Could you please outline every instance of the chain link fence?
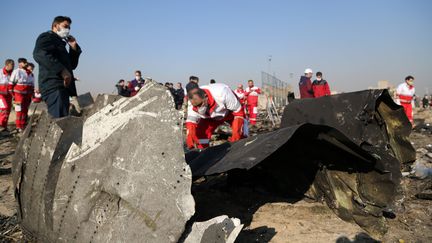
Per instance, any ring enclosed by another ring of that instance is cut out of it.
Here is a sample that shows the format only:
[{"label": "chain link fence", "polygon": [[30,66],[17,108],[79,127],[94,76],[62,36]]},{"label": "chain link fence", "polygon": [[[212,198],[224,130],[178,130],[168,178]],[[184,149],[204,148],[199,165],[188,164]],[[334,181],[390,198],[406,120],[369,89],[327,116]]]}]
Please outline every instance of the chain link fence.
[{"label": "chain link fence", "polygon": [[267,97],[268,99],[273,101],[274,105],[278,108],[283,107],[288,104],[288,93],[293,91],[292,90],[292,86],[276,77],[265,72],[262,72],[262,88],[263,92]]}]

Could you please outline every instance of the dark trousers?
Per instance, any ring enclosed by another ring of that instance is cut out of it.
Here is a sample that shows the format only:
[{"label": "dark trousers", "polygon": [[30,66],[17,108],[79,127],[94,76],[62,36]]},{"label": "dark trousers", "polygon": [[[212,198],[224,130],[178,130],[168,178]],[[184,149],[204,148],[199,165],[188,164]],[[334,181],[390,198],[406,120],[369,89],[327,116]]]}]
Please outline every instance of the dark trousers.
[{"label": "dark trousers", "polygon": [[70,104],[69,95],[68,91],[65,89],[59,89],[42,96],[42,99],[46,102],[48,109],[48,113],[54,118],[59,118],[64,117],[69,115],[69,108]]}]

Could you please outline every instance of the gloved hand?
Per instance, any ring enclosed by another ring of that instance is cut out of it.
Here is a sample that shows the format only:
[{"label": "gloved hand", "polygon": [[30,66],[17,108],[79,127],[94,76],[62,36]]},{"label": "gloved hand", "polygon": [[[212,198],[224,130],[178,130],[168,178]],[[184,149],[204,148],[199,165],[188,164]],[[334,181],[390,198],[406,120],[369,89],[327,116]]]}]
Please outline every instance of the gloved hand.
[{"label": "gloved hand", "polygon": [[137,86],[133,89],[136,91],[139,91],[140,88]]},{"label": "gloved hand", "polygon": [[229,140],[230,142],[234,142],[239,140],[242,138],[243,132],[244,119],[243,117],[235,116],[231,126],[232,130],[232,135],[230,139]]},{"label": "gloved hand", "polygon": [[187,122],[186,125],[187,132],[186,135],[186,143],[188,148],[191,149],[195,148],[199,143],[198,136],[197,138],[196,132],[197,124],[189,122]]}]

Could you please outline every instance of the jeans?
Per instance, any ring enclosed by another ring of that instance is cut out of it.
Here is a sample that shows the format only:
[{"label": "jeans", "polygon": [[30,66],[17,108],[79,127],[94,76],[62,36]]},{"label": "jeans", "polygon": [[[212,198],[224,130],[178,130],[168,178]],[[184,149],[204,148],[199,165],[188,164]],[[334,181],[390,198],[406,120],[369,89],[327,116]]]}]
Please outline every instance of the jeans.
[{"label": "jeans", "polygon": [[70,104],[69,95],[68,91],[65,89],[60,89],[53,91],[41,97],[46,102],[48,109],[48,113],[54,118],[59,118],[64,117],[69,115],[69,108]]}]

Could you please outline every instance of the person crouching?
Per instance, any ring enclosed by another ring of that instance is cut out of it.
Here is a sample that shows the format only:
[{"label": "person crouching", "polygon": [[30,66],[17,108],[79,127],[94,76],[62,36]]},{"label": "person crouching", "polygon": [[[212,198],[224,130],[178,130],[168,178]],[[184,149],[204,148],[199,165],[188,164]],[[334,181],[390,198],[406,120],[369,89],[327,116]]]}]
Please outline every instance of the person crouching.
[{"label": "person crouching", "polygon": [[232,135],[229,139],[230,142],[239,141],[243,135],[243,127],[245,115],[239,100],[232,90],[227,85],[220,83],[210,85],[192,89],[188,93],[188,98],[190,103],[188,107],[186,126],[187,130],[186,141],[187,147],[190,149],[197,148],[201,149],[209,146],[210,139],[215,129],[219,126],[226,122],[230,123],[232,130]]}]

